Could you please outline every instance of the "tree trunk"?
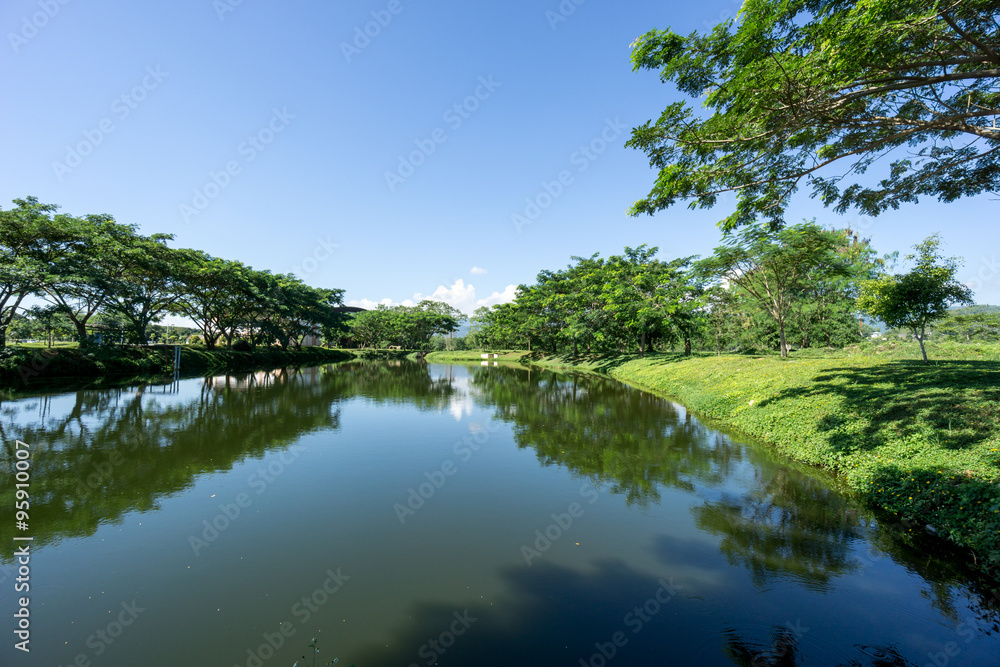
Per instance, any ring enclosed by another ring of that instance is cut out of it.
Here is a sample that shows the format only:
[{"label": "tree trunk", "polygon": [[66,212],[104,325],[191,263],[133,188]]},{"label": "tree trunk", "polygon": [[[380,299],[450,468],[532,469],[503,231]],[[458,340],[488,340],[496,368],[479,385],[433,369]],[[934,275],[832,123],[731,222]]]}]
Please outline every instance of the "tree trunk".
[{"label": "tree trunk", "polygon": [[787,345],[784,327],[784,323],[780,320],[779,322],[780,353],[782,358],[787,358],[788,354],[788,350]]},{"label": "tree trunk", "polygon": [[925,327],[922,326],[918,339],[924,363],[929,363],[924,344],[924,339]]},{"label": "tree trunk", "polygon": [[647,332],[643,331],[640,336],[639,347],[639,353],[640,357],[644,356],[646,344],[646,333]]},{"label": "tree trunk", "polygon": [[215,346],[215,339],[210,339],[208,331],[207,325],[201,327],[202,335],[203,342],[208,350],[213,350]]},{"label": "tree trunk", "polygon": [[684,351],[685,356],[689,356],[691,355],[692,347],[690,338],[685,338],[685,353]]},{"label": "tree trunk", "polygon": [[80,346],[87,346],[88,340],[85,324],[83,322],[79,321],[74,318],[74,324],[76,328],[77,334],[77,341]]}]

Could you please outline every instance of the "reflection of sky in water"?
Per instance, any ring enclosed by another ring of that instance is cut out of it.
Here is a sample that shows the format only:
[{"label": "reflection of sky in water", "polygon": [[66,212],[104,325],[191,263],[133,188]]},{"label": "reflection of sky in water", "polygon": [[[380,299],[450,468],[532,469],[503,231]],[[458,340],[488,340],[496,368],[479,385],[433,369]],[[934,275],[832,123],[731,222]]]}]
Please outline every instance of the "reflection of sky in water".
[{"label": "reflection of sky in water", "polygon": [[452,379],[452,386],[456,392],[449,398],[447,410],[455,419],[456,421],[460,421],[465,417],[471,416],[475,408],[475,404],[470,387],[469,377],[464,374],[457,374]]}]

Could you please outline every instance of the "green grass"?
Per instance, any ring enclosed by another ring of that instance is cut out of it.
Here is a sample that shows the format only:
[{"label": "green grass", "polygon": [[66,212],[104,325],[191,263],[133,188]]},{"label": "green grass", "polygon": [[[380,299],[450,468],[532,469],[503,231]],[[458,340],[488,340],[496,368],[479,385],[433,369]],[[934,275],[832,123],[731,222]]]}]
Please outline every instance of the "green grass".
[{"label": "green grass", "polygon": [[[927,343],[931,364],[922,364],[917,343],[898,341],[871,341],[843,350],[801,350],[784,360],[777,356],[651,354],[641,359],[634,355],[599,357],[530,357],[522,352],[506,356],[527,363],[553,368],[579,368],[606,373],[619,380],[679,402],[703,416],[720,421],[794,459],[835,472],[867,505],[892,514],[911,531],[918,533],[929,523],[939,535],[969,553],[974,563],[1000,580],[1000,344]],[[446,360],[434,354],[427,361]],[[474,360],[479,353],[463,353]]]},{"label": "green grass", "polygon": [[[51,348],[75,348],[79,347],[78,342],[54,341]],[[15,347],[32,348],[48,348],[49,346],[47,342],[33,342],[31,343],[18,343]]]},{"label": "green grass", "polygon": [[[425,360],[431,363],[463,363],[480,362],[484,360],[480,356],[487,352],[480,350],[468,350],[464,351],[459,351],[431,352],[425,356]],[[491,351],[491,354],[499,354],[499,359],[490,359],[490,361],[519,361],[525,357],[526,353],[518,351]]]}]

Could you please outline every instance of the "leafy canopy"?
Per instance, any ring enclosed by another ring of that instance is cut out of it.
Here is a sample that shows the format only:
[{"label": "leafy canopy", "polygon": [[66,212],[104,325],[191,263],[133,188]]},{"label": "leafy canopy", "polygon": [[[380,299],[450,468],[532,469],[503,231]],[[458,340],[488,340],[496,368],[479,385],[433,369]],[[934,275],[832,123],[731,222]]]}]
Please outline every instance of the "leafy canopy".
[{"label": "leafy canopy", "polygon": [[[1000,189],[1000,60],[1000,5],[994,0],[793,0],[777,3],[766,0],[745,0],[738,21],[725,21],[708,33],[682,37],[668,30],[652,30],[633,43],[633,69],[652,69],[693,99],[704,96],[704,111],[685,101],[670,104],[659,118],[634,129],[628,146],[644,151],[659,174],[650,193],[631,207],[631,215],[652,214],[687,199],[692,208],[711,208],[722,193],[737,192],[737,209],[720,223],[726,231],[764,219],[774,228],[782,226],[785,209],[800,185],[810,186],[811,194],[841,213],[851,208],[872,216],[924,195],[947,201]],[[888,155],[891,162],[880,180],[862,177],[872,164]]]},{"label": "leafy canopy", "polygon": [[760,308],[770,316],[778,328],[781,355],[786,358],[788,351],[785,328],[798,295],[817,283],[850,275],[852,260],[843,250],[844,238],[840,233],[823,229],[812,221],[801,224],[772,232],[760,226],[749,227],[736,234],[726,236],[725,244],[716,248],[713,255],[696,263],[695,268],[705,279],[723,281],[730,285],[736,285],[754,300]]},{"label": "leafy canopy", "polygon": [[914,268],[907,273],[899,275],[887,275],[861,283],[858,307],[869,315],[881,319],[889,328],[907,328],[919,339],[924,361],[927,357],[923,342],[925,331],[928,325],[947,316],[949,308],[955,304],[973,304],[972,290],[954,278],[959,264],[957,258],[943,258],[937,253],[940,242],[938,235],[932,235],[916,246],[916,254],[907,255],[907,259],[915,262]]}]

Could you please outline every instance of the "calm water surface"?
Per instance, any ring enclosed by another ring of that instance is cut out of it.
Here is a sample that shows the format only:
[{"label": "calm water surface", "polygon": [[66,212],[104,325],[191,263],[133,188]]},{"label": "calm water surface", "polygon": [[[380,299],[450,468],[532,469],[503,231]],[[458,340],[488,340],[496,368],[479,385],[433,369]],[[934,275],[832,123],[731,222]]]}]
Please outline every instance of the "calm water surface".
[{"label": "calm water surface", "polygon": [[[1000,665],[997,596],[979,591],[952,561],[912,550],[830,484],[706,426],[678,406],[611,381],[505,367],[423,365],[399,362],[360,362],[315,369],[184,380],[171,385],[95,390],[3,401],[0,419],[4,448],[0,478],[0,610],[4,619],[0,665],[291,666],[318,639],[317,665],[339,657],[338,666],[483,665],[525,666],[682,665]],[[14,499],[12,470],[15,438],[32,446],[31,654],[14,650]]]}]

